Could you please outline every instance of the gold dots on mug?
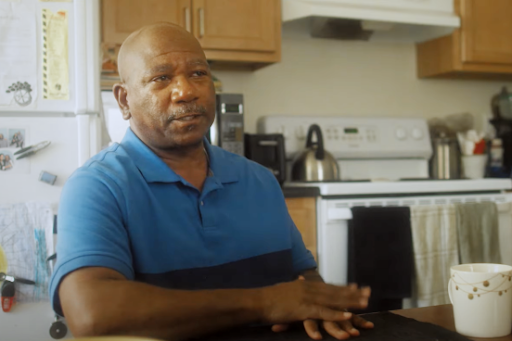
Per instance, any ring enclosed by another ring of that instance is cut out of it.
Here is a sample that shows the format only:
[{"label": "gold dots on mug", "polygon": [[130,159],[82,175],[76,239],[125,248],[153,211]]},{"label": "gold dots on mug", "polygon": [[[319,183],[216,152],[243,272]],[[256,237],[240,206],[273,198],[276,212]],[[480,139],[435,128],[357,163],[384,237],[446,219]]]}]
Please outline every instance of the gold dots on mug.
[{"label": "gold dots on mug", "polygon": [[459,290],[459,288],[460,287],[456,286],[456,290]]},{"label": "gold dots on mug", "polygon": [[468,297],[471,301],[474,297],[473,294],[469,294]]},{"label": "gold dots on mug", "polygon": [[502,291],[499,291],[499,296],[502,296],[503,292],[502,294]]},{"label": "gold dots on mug", "polygon": [[473,292],[477,292],[478,289],[475,287],[473,288]]},{"label": "gold dots on mug", "polygon": [[483,283],[484,287],[488,287],[490,285],[488,281],[484,281]]},{"label": "gold dots on mug", "polygon": [[480,294],[476,295],[479,297],[480,297]]}]

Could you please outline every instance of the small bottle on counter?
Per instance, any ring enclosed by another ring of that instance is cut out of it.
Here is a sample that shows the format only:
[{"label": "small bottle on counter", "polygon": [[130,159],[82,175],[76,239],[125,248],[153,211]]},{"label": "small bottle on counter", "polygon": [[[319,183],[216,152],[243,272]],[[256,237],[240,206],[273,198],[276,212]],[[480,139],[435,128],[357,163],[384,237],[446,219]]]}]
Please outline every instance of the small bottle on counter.
[{"label": "small bottle on counter", "polygon": [[508,174],[504,174],[503,167],[503,152],[504,152],[502,144],[502,140],[498,138],[494,138],[496,139],[492,139],[489,154],[489,172],[491,177],[508,177]]}]

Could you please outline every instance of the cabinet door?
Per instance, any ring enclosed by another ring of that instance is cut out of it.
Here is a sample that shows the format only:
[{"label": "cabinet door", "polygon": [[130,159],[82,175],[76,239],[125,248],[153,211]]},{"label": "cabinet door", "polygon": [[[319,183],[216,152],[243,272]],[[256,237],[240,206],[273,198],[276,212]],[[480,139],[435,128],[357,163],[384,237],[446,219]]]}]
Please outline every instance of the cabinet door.
[{"label": "cabinet door", "polygon": [[462,61],[470,63],[483,63],[512,64],[512,0],[461,0],[461,8],[462,26],[461,30],[462,36],[461,46],[462,52]]},{"label": "cabinet door", "polygon": [[276,20],[280,20],[277,16],[279,12],[277,8],[278,0],[192,0],[194,12],[193,18],[194,34],[199,40],[204,49],[242,51],[274,51],[276,47],[276,37],[275,26]]},{"label": "cabinet door", "polygon": [[138,0],[102,0],[102,22],[103,26],[102,30],[103,34],[102,41],[109,43],[117,43],[121,44],[129,34],[143,26],[154,23],[163,21],[175,23],[184,27],[188,26],[191,27],[191,0],[146,0],[142,1]]},{"label": "cabinet door", "polygon": [[297,228],[301,234],[306,248],[312,253],[317,261],[317,234],[316,223],[317,225],[316,216],[316,198],[287,198],[286,201],[289,213]]}]

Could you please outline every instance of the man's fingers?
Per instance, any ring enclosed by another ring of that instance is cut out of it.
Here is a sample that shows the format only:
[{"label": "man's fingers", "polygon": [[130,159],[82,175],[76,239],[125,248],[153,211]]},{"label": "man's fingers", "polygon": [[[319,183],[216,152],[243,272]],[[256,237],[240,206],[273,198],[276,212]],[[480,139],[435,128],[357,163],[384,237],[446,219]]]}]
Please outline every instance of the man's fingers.
[{"label": "man's fingers", "polygon": [[326,306],[337,310],[341,310],[349,308],[362,309],[366,308],[368,304],[368,300],[370,292],[369,288],[359,289],[352,287],[340,287],[319,283],[319,285],[308,286],[306,290],[310,292],[311,303]]},{"label": "man's fingers", "polygon": [[349,312],[343,311],[334,310],[324,306],[318,305],[312,308],[310,313],[307,319],[312,319],[326,321],[343,321],[352,319],[353,314]]},{"label": "man's fingers", "polygon": [[341,328],[339,324],[335,322],[325,321],[323,323],[323,327],[330,335],[339,340],[345,340],[349,338],[350,337],[349,333],[348,333]]},{"label": "man's fingers", "polygon": [[276,324],[272,326],[271,330],[274,332],[283,332],[289,329],[289,325],[287,324]]},{"label": "man's fingers", "polygon": [[352,322],[353,320],[349,321],[343,321],[339,322],[339,324],[343,330],[350,334],[352,336],[359,336],[360,334],[360,333],[354,326]]},{"label": "man's fingers", "polygon": [[309,319],[304,321],[304,327],[306,332],[311,339],[316,340],[321,340],[322,336],[319,330],[318,322],[314,320]]},{"label": "man's fingers", "polygon": [[367,321],[359,316],[354,315],[353,319],[352,317],[352,322],[355,327],[360,328],[369,329],[374,327],[374,325],[372,322],[368,321]]}]

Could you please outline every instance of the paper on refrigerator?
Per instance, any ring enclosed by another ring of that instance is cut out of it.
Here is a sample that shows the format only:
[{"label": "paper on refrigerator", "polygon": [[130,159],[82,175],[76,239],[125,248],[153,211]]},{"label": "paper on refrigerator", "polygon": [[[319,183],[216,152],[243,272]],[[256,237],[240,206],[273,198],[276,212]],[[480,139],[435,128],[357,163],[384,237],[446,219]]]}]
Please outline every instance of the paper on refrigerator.
[{"label": "paper on refrigerator", "polygon": [[35,8],[26,5],[22,3],[0,1],[0,106],[31,107],[35,107],[35,100],[37,96],[37,50],[36,27],[36,15]]},{"label": "paper on refrigerator", "polygon": [[69,83],[68,60],[68,12],[62,10],[55,13],[48,9],[42,9],[42,16],[43,46],[42,54],[43,80],[43,98],[51,100],[69,100]]},{"label": "paper on refrigerator", "polygon": [[16,284],[16,291],[17,301],[24,302],[38,301],[48,299],[48,283],[50,275],[50,269],[46,260],[48,256],[54,252],[53,237],[53,211],[50,204],[34,202],[0,205],[0,247],[4,256],[2,262],[7,274],[35,281],[37,285]]}]

